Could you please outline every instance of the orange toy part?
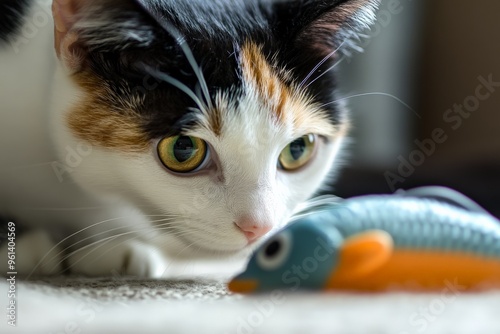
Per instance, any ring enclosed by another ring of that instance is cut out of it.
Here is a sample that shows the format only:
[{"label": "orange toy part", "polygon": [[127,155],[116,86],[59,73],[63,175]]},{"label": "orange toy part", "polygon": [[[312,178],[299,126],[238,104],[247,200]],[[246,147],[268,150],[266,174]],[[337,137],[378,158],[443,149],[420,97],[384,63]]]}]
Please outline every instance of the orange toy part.
[{"label": "orange toy part", "polygon": [[384,232],[368,232],[346,241],[340,251],[339,263],[329,278],[325,287],[327,289],[358,290],[362,291],[407,290],[436,290],[448,287],[452,284],[463,290],[490,288],[500,288],[500,263],[498,259],[483,257],[461,253],[447,253],[443,251],[400,249],[392,249],[392,243],[388,243]]},{"label": "orange toy part", "polygon": [[386,231],[368,231],[364,233],[354,236],[346,240],[342,246],[340,256],[340,260],[341,270],[337,270],[336,279],[340,281],[349,281],[355,279],[361,279],[365,277],[385,265],[392,255],[393,251],[393,239]]}]

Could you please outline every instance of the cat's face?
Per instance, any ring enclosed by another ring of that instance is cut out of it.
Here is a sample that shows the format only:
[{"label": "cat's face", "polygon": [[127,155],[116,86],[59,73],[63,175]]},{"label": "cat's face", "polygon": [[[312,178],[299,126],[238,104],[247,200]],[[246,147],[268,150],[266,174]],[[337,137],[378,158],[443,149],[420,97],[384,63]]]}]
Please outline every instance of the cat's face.
[{"label": "cat's face", "polygon": [[332,72],[322,75],[340,58],[335,50],[347,35],[343,27],[369,21],[376,1],[362,0],[340,1],[221,1],[207,2],[201,1],[110,1],[70,2],[55,8],[56,26],[56,48],[70,79],[69,89],[77,98],[63,104],[65,121],[58,141],[91,143],[93,151],[74,172],[75,179],[85,187],[98,193],[120,197],[132,202],[148,213],[170,215],[167,231],[195,249],[232,253],[245,249],[270,231],[282,227],[300,204],[312,196],[323,183],[338,161],[338,154],[348,126],[344,111],[334,102],[335,79]]}]

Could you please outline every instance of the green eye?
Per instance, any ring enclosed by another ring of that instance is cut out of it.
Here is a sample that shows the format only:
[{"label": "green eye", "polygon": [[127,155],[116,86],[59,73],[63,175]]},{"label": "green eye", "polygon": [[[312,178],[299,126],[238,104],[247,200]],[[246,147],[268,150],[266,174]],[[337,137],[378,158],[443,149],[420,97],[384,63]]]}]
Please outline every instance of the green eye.
[{"label": "green eye", "polygon": [[171,171],[179,173],[189,173],[195,170],[201,166],[205,160],[208,152],[206,141],[195,137],[185,136],[176,136],[165,138],[159,142],[157,149],[158,149],[158,155],[162,163]]},{"label": "green eye", "polygon": [[279,166],[283,169],[287,171],[293,171],[298,169],[302,167],[308,163],[312,158],[315,150],[316,142],[316,138],[314,135],[310,134],[297,139],[288,145],[282,152],[279,158]]}]

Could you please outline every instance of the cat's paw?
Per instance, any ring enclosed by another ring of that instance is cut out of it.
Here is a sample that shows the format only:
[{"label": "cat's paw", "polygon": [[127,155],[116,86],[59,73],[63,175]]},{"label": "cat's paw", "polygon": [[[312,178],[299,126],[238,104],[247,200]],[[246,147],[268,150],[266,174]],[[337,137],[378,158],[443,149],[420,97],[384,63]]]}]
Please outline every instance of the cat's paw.
[{"label": "cat's paw", "polygon": [[88,247],[74,252],[69,259],[69,270],[74,273],[81,274],[88,276],[98,276],[121,275],[145,278],[159,278],[163,277],[167,270],[168,264],[166,260],[159,250],[153,247],[138,241],[124,241],[119,239],[108,242],[99,243],[94,246]]},{"label": "cat's paw", "polygon": [[[62,256],[60,247],[56,247],[49,234],[43,231],[30,231],[17,236],[12,240],[3,242],[0,248],[0,275],[4,275],[9,272],[17,272],[18,275],[23,277],[32,276],[44,276],[57,275],[63,273]],[[14,261],[9,263],[8,259]]]}]

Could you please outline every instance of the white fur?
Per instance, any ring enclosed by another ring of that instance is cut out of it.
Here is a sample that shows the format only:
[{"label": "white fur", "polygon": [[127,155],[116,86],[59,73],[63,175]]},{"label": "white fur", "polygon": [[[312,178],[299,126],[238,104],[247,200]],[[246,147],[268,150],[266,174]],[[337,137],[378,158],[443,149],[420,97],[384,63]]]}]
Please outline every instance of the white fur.
[{"label": "white fur", "polygon": [[[307,134],[294,129],[291,123],[278,126],[270,118],[271,111],[256,99],[257,94],[249,86],[240,94],[229,95],[221,93],[221,99],[234,106],[233,99],[239,99],[238,110],[229,110],[224,117],[224,126],[220,138],[201,125],[187,134],[205,139],[209,143],[213,160],[209,170],[194,176],[177,176],[166,170],[156,159],[154,141],[146,154],[130,155],[90,145],[71,135],[63,120],[71,105],[79,103],[83,94],[70,80],[60,64],[55,60],[52,37],[52,25],[47,25],[18,55],[8,48],[0,49],[1,100],[0,148],[2,156],[0,182],[4,186],[0,194],[0,211],[6,211],[21,223],[40,229],[59,231],[60,239],[75,234],[53,249],[48,249],[44,233],[40,247],[30,247],[31,243],[19,242],[18,255],[37,261],[42,260],[42,265],[19,269],[22,274],[56,272],[61,260],[66,260],[72,271],[90,275],[99,275],[121,272],[131,275],[158,277],[167,275],[170,260],[177,258],[191,259],[220,257],[228,258],[248,254],[248,241],[234,223],[245,217],[269,224],[276,230],[286,223],[298,205],[312,196],[323,182],[335,161],[342,140],[327,144],[321,141],[315,159],[304,169],[295,173],[287,173],[276,168],[279,154],[293,140]],[[73,255],[67,258],[61,251],[72,244]],[[153,224],[169,224],[167,229],[156,229]],[[57,268],[51,272],[47,265]]]}]

